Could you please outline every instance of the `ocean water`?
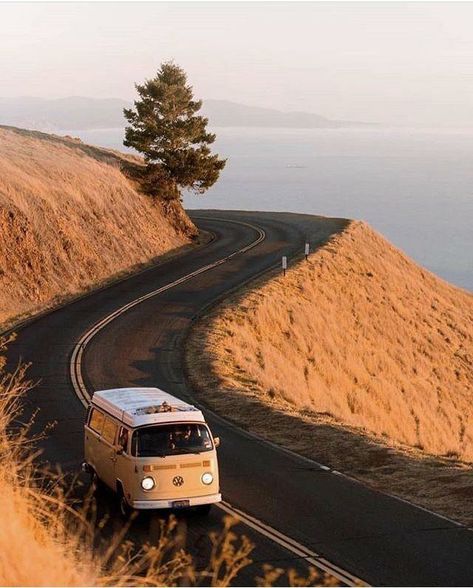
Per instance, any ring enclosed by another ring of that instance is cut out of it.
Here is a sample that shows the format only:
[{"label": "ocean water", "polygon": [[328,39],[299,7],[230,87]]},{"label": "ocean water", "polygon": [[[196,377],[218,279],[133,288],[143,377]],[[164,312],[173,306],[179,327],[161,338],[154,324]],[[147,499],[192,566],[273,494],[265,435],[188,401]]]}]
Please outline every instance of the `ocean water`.
[{"label": "ocean water", "polygon": [[[445,279],[473,291],[473,130],[398,129],[390,128],[360,129],[300,129],[218,128],[215,149],[229,160],[219,182],[203,196],[185,194],[184,203],[187,208],[211,208],[287,211],[363,219],[418,262]],[[121,149],[123,132],[120,128],[94,131],[68,131],[71,135],[80,136],[85,142]]]}]

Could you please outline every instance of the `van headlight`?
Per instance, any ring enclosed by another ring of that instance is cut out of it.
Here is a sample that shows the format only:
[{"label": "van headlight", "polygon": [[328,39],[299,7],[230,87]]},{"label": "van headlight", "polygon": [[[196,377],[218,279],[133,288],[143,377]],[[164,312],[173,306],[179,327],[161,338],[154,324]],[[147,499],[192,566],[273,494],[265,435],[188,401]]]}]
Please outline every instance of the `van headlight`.
[{"label": "van headlight", "polygon": [[144,491],[151,491],[155,486],[155,482],[154,478],[150,476],[147,476],[143,478],[141,482],[141,486]]},{"label": "van headlight", "polygon": [[213,480],[214,479],[212,474],[210,472],[206,472],[201,476],[201,480],[203,484],[208,485],[212,484]]}]

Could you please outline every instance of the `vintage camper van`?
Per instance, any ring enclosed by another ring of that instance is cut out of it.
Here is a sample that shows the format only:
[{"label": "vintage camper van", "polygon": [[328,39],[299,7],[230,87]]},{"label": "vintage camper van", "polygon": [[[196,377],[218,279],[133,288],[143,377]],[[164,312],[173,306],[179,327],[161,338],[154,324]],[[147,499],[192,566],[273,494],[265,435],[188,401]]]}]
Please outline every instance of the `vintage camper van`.
[{"label": "vintage camper van", "polygon": [[196,507],[207,512],[212,504],[220,501],[218,464],[216,448],[219,444],[219,439],[213,437],[201,411],[195,407],[156,388],[121,388],[94,392],[85,425],[85,456],[84,469],[90,473],[94,481],[104,483],[119,495],[121,509],[124,514],[131,509],[151,509]]}]

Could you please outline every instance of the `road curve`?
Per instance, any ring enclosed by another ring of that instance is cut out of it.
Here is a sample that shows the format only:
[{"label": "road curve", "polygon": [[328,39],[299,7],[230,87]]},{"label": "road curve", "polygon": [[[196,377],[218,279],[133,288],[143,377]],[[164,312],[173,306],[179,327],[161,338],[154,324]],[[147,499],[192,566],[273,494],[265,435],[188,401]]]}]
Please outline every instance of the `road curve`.
[{"label": "road curve", "polygon": [[[210,244],[124,280],[26,324],[9,350],[9,362],[16,363],[20,357],[32,364],[30,376],[41,383],[28,396],[29,409],[41,408],[35,425],[40,428],[54,420],[58,424],[43,445],[45,459],[66,468],[76,469],[82,457],[82,431],[84,408],[72,385],[70,365],[76,389],[90,390],[125,385],[158,385],[179,396],[192,398],[183,370],[182,345],[193,318],[211,302],[278,262],[283,253],[290,257],[301,252],[307,235],[311,234],[313,247],[326,241],[329,236],[344,226],[344,220],[277,213],[196,211],[192,214],[201,228],[216,235]],[[223,440],[220,452],[222,490],[228,512],[243,511],[241,529],[257,544],[253,563],[238,579],[243,584],[252,584],[264,560],[283,567],[307,568],[307,564],[318,562],[349,584],[354,576],[374,585],[473,585],[473,535],[468,529],[411,505],[369,489],[329,469],[262,442],[209,412],[208,419],[212,428]],[[191,550],[198,555],[201,538],[220,524],[223,511],[216,508],[209,519],[190,518],[185,524]],[[153,539],[151,522],[142,516],[132,531],[134,540]],[[90,330],[106,317],[112,317],[99,330]],[[76,347],[80,340],[87,346]]]}]

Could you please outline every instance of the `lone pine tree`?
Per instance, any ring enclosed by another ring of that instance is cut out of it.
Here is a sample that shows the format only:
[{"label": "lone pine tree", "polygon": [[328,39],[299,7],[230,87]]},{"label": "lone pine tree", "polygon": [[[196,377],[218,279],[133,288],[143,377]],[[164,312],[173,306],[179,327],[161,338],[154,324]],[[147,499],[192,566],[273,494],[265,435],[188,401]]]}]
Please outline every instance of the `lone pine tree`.
[{"label": "lone pine tree", "polygon": [[202,106],[202,101],[194,100],[192,87],[188,85],[186,73],[178,66],[170,61],[162,64],[155,77],[136,87],[139,97],[134,103],[134,108],[124,109],[124,115],[129,123],[125,131],[124,145],[133,148],[143,154],[146,165],[142,179],[143,189],[151,195],[170,200],[180,198],[182,189],[189,189],[199,194],[203,193],[216,182],[226,162],[216,154],[212,154],[209,146],[215,141],[215,135],[206,131],[208,119],[196,114]]}]

